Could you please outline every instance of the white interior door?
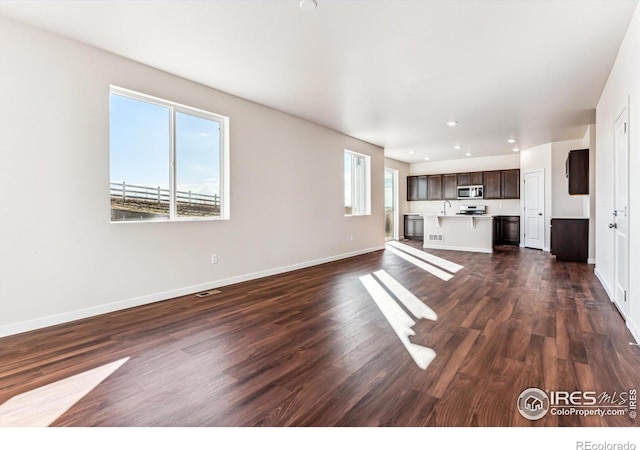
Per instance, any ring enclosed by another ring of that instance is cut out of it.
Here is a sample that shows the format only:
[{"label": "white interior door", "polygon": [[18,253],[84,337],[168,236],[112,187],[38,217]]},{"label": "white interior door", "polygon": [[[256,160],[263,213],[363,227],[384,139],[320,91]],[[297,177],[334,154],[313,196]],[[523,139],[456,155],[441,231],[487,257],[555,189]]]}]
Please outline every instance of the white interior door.
[{"label": "white interior door", "polygon": [[545,242],[545,218],[544,213],[545,209],[544,188],[544,170],[539,170],[524,173],[524,246],[537,249],[543,249]]},{"label": "white interior door", "polygon": [[627,109],[626,107],[615,122],[614,146],[615,150],[614,179],[614,206],[613,219],[609,226],[614,232],[614,278],[615,282],[614,301],[622,315],[626,318],[628,311],[627,289],[628,283],[628,222],[628,169],[629,151],[628,138],[629,134]]}]

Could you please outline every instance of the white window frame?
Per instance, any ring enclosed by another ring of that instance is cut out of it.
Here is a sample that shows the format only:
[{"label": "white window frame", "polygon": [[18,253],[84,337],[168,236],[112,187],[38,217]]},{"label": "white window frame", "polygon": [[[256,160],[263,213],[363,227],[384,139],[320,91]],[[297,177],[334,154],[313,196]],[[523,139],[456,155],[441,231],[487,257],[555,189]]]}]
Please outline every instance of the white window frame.
[{"label": "white window frame", "polygon": [[[344,156],[349,155],[351,158],[351,205],[352,209],[351,214],[345,214],[345,216],[367,216],[371,215],[371,156],[359,153],[349,150],[344,150],[343,163],[344,165]],[[345,168],[343,166],[343,178]]]},{"label": "white window frame", "polygon": [[[145,94],[110,84],[109,95],[114,94],[168,108],[170,109],[169,152],[169,165],[170,171],[169,186],[170,198],[169,219],[115,221],[110,222],[115,224],[126,223],[186,222],[197,221],[209,221],[230,220],[230,214],[229,146],[229,117]],[[177,215],[176,188],[176,152],[175,119],[178,112],[220,123],[220,215],[205,217],[189,217]]]}]

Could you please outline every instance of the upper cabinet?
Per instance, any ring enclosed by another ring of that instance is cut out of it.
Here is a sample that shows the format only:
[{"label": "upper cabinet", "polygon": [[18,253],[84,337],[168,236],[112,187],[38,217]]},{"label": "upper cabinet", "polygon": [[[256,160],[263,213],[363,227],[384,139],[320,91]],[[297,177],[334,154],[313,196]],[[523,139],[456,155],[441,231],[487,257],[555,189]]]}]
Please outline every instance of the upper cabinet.
[{"label": "upper cabinet", "polygon": [[520,169],[514,169],[512,170],[507,170],[501,171],[501,199],[520,199]]},{"label": "upper cabinet", "polygon": [[457,199],[458,174],[444,174],[443,177],[442,186],[443,184],[444,200],[452,200]]},{"label": "upper cabinet", "polygon": [[484,183],[484,179],[483,172],[472,172],[468,175],[470,176],[470,185],[483,185]]},{"label": "upper cabinet", "polygon": [[569,152],[566,162],[566,176],[568,179],[568,191],[570,195],[584,195],[589,194],[589,149],[583,149],[581,150],[573,150]]},{"label": "upper cabinet", "polygon": [[470,173],[461,173],[457,174],[457,185],[460,186],[467,186],[471,185],[470,180]]},{"label": "upper cabinet", "polygon": [[470,173],[460,173],[456,174],[457,176],[457,186],[483,185],[483,172],[472,172]]},{"label": "upper cabinet", "polygon": [[443,200],[442,183],[442,175],[430,175],[426,178],[428,178],[428,200]]},{"label": "upper cabinet", "polygon": [[428,200],[427,193],[427,176],[408,176],[407,179],[407,201],[413,201]]},{"label": "upper cabinet", "polygon": [[439,200],[452,200],[457,199],[457,186],[465,186],[484,185],[484,199],[520,199],[520,170],[515,168],[510,170],[497,170],[493,171],[413,176],[407,177],[407,200],[412,201]]},{"label": "upper cabinet", "polygon": [[484,199],[500,199],[502,194],[501,187],[501,171],[489,171],[484,173]]}]

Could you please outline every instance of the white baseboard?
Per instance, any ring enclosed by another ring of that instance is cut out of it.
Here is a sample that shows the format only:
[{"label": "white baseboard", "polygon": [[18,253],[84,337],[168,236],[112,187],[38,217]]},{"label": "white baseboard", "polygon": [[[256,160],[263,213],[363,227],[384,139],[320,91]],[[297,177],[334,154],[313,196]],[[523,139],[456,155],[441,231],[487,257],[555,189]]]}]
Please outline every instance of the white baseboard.
[{"label": "white baseboard", "polygon": [[588,259],[587,263],[590,264],[595,265],[596,263],[596,259],[594,258],[588,258]]},{"label": "white baseboard", "polygon": [[543,248],[542,250],[546,252],[550,252],[550,247],[543,247]]},{"label": "white baseboard", "polygon": [[[640,328],[630,319],[628,313],[625,322],[626,326],[632,335],[636,343],[640,343]],[[611,289],[610,288],[597,268],[595,268],[594,273],[597,278],[600,282],[608,296],[611,302],[613,302],[614,297]]]},{"label": "white baseboard", "polygon": [[626,323],[627,327],[631,333],[636,343],[640,343],[640,327],[637,326],[632,320],[628,319],[627,319]]},{"label": "white baseboard", "polygon": [[613,295],[611,290],[601,274],[596,267],[594,270],[594,273],[597,278],[600,282],[608,296],[611,301],[613,301]]},{"label": "white baseboard", "polygon": [[437,245],[429,245],[431,244],[423,244],[423,248],[433,249],[446,250],[463,251],[470,252],[489,253],[493,253],[493,249],[480,248],[472,247],[459,247],[455,246]]},{"label": "white baseboard", "polygon": [[148,304],[224,286],[252,280],[305,268],[385,249],[384,245],[356,251],[280,267],[252,273],[187,287],[148,295],[97,306],[44,317],[7,325],[0,326],[0,337],[13,335],[51,326],[125,309]]}]

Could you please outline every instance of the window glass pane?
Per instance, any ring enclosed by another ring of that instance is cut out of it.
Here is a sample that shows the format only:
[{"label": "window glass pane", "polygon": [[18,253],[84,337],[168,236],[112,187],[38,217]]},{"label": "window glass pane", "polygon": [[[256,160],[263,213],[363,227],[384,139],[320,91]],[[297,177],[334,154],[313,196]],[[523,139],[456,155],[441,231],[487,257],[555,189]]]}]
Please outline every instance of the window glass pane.
[{"label": "window glass pane", "polygon": [[344,157],[344,176],[345,198],[345,215],[352,215],[352,156],[349,152],[345,152]]},{"label": "window glass pane", "polygon": [[395,172],[389,169],[385,169],[384,182],[384,187],[385,225],[385,237],[393,239],[395,234],[394,230],[395,224],[394,217],[395,205],[394,207],[395,195]]},{"label": "window glass pane", "polygon": [[176,116],[176,189],[177,215],[181,217],[205,217],[220,216],[220,123],[216,121],[178,112]]},{"label": "window glass pane", "polygon": [[354,161],[356,170],[354,172],[354,189],[355,193],[354,198],[354,214],[364,214],[366,207],[366,198],[365,200],[366,193],[365,189],[366,189],[365,161],[363,157],[354,156]]},{"label": "window glass pane", "polygon": [[169,218],[169,195],[170,109],[165,107],[111,93],[110,98],[110,175],[111,221],[165,220]]}]

